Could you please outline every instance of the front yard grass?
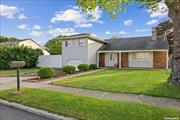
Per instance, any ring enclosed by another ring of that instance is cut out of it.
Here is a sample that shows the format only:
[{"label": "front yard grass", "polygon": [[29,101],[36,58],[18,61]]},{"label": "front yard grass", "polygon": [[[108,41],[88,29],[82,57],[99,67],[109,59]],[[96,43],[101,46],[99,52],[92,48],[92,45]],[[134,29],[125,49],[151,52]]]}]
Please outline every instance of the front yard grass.
[{"label": "front yard grass", "polygon": [[179,119],[180,117],[180,110],[165,108],[143,104],[131,103],[115,101],[95,98],[76,95],[71,94],[67,93],[50,91],[46,90],[30,88],[24,88],[23,91],[25,91],[21,94],[16,95],[12,95],[11,90],[0,91],[0,98],[5,100],[12,101],[29,106],[46,110],[50,112],[55,113],[61,115],[72,117],[83,120],[131,120],[129,119],[138,120],[164,120],[166,116],[166,118],[175,118]]},{"label": "front yard grass", "polygon": [[167,81],[166,81],[170,73],[170,71],[166,70],[132,70],[126,69],[128,70],[108,69],[110,70],[106,70],[95,73],[90,74],[72,78],[61,80],[54,83],[53,84],[65,86],[75,87],[89,89],[101,90],[105,91],[116,92],[121,92],[130,93],[143,94],[155,96],[159,96],[176,98],[180,98],[180,87],[176,86],[168,85]]},{"label": "front yard grass", "polygon": [[[36,75],[38,70],[40,69],[38,68],[33,68],[29,69],[31,68],[25,68],[27,69],[23,68],[21,69],[20,70],[20,75],[23,76],[29,76]],[[0,76],[16,76],[16,69],[8,69],[6,70],[0,70]]]}]

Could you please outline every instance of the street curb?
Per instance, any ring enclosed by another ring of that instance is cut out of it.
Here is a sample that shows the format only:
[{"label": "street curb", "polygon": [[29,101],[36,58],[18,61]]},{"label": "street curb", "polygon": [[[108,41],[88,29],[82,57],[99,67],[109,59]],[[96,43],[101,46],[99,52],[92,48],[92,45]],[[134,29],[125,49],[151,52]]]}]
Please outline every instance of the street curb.
[{"label": "street curb", "polygon": [[38,115],[49,118],[55,120],[76,120],[74,118],[66,117],[57,115],[57,114],[50,113],[46,111],[30,107],[20,104],[14,102],[10,102],[5,100],[0,99],[0,104],[2,104],[6,106],[12,107],[18,109],[28,112]]}]

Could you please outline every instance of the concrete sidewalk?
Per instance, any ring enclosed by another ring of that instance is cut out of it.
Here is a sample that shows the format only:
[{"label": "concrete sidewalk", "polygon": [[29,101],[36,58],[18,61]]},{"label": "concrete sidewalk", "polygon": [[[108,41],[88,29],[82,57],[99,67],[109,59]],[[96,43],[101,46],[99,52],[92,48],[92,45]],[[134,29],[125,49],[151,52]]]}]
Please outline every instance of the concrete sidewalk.
[{"label": "concrete sidewalk", "polygon": [[164,107],[166,107],[178,109],[180,110],[180,99],[176,99],[163,97],[156,97],[145,95],[134,94],[124,93],[105,92],[103,91],[93,90],[77,88],[69,87],[60,86],[45,84],[47,85],[43,84],[45,85],[41,85],[40,87],[47,90],[59,91],[71,93],[79,95],[88,96],[99,98],[114,100],[121,101],[129,102],[133,102],[143,104],[147,104],[159,106]]}]

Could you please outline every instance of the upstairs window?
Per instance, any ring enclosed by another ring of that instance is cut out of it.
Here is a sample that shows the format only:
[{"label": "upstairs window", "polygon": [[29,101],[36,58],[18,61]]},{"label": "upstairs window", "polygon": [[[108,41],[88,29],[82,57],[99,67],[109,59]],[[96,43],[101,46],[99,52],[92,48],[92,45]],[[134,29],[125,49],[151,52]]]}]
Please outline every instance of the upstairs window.
[{"label": "upstairs window", "polygon": [[82,46],[80,47],[85,46],[85,41],[83,40],[79,40],[79,46]]},{"label": "upstairs window", "polygon": [[70,41],[65,41],[65,47],[69,47],[70,45]]}]

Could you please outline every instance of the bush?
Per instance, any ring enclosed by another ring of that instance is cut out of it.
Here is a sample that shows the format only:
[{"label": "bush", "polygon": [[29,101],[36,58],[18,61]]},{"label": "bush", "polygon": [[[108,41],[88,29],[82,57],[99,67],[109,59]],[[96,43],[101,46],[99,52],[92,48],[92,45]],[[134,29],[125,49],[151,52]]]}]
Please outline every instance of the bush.
[{"label": "bush", "polygon": [[89,65],[87,64],[80,64],[79,66],[78,64],[78,69],[81,71],[85,71],[89,70]]},{"label": "bush", "polygon": [[44,67],[45,68],[41,68],[38,72],[38,76],[40,76],[40,78],[50,78],[55,76],[56,75],[56,71],[52,68]]},{"label": "bush", "polygon": [[21,47],[18,46],[14,47],[10,47],[12,48],[5,46],[0,46],[0,69],[8,68],[8,65],[10,61],[25,61],[25,67],[31,68],[36,66],[39,55],[42,55],[43,54],[42,50],[38,49],[34,49],[21,46]]},{"label": "bush", "polygon": [[67,74],[73,74],[71,73],[75,72],[76,69],[75,66],[69,65],[65,65],[67,66],[63,66],[63,72],[65,72]]},{"label": "bush", "polygon": [[90,71],[91,70],[97,69],[97,65],[95,64],[90,64],[89,67]]}]

